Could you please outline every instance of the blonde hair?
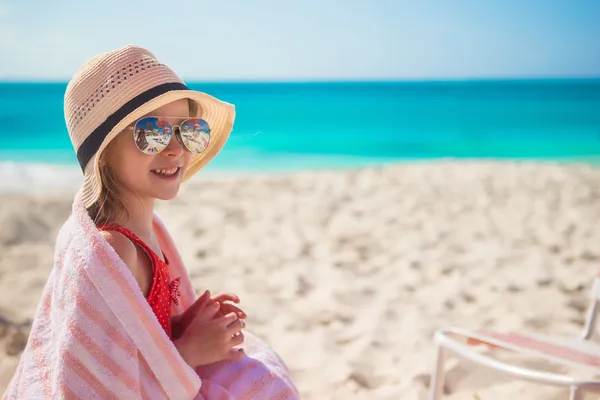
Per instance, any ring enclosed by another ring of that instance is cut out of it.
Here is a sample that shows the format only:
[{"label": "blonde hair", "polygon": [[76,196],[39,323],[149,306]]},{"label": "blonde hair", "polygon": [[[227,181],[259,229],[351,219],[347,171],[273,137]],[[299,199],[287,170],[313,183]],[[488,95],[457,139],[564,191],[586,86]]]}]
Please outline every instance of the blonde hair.
[{"label": "blonde hair", "polygon": [[104,151],[99,162],[100,166],[100,174],[102,186],[101,192],[98,199],[93,205],[88,208],[88,213],[96,225],[106,225],[121,219],[123,216],[128,217],[128,213],[123,203],[120,198],[119,194],[121,190],[121,186],[115,174],[111,168],[104,160],[106,152]]},{"label": "blonde hair", "polygon": [[[105,161],[106,155],[114,142],[109,144],[104,152],[100,156],[99,164],[101,181],[102,185],[101,192],[98,199],[93,205],[88,208],[88,213],[96,225],[106,225],[114,222],[124,217],[127,219],[129,215],[125,206],[121,200],[119,194],[121,193],[122,187],[110,166]],[[198,108],[196,103],[188,98],[188,103],[190,116],[197,116]]]}]

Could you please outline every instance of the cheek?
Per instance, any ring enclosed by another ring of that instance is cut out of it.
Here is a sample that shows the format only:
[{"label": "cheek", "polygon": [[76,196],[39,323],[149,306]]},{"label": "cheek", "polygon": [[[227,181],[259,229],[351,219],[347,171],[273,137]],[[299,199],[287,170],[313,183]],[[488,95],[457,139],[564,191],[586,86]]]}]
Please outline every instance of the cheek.
[{"label": "cheek", "polygon": [[192,153],[188,152],[190,151],[185,151],[184,154],[184,171],[188,167],[191,161],[192,157]]},{"label": "cheek", "polygon": [[150,162],[153,156],[148,156],[138,152],[138,154],[132,154],[125,158],[122,165],[123,171],[129,179],[137,180],[144,179],[147,175],[149,171],[150,167]]},{"label": "cheek", "polygon": [[152,157],[144,154],[135,149],[126,149],[129,151],[121,151],[117,156],[113,165],[116,175],[120,182],[129,187],[134,187],[145,181],[150,168],[150,164]]}]

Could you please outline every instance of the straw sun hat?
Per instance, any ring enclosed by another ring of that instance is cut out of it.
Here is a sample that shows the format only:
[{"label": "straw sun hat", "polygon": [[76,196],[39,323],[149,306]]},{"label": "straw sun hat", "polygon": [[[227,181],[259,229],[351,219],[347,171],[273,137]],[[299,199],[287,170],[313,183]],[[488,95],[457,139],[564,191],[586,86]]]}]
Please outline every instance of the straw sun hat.
[{"label": "straw sun hat", "polygon": [[159,62],[151,52],[138,46],[128,46],[101,54],[87,61],[76,73],[67,86],[64,101],[64,109],[66,124],[81,167],[84,174],[84,181],[79,193],[86,207],[90,206],[99,198],[101,187],[99,156],[113,138],[139,118],[164,105],[180,99],[191,99],[197,106],[196,117],[200,117],[207,121],[211,129],[209,146],[202,154],[193,154],[189,167],[184,171],[183,180],[187,180],[215,157],[222,148],[230,134],[235,116],[234,106],[201,92],[189,90],[182,80],[167,66]]}]

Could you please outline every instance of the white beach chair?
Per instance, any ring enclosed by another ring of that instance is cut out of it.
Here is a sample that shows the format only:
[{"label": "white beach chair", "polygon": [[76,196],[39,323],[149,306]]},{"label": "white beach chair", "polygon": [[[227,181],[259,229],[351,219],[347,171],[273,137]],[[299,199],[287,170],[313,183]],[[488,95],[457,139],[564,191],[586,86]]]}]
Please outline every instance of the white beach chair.
[{"label": "white beach chair", "polygon": [[441,400],[445,377],[444,364],[450,354],[500,372],[514,378],[544,384],[570,388],[570,400],[581,400],[584,392],[593,392],[600,393],[600,380],[548,372],[511,364],[494,357],[493,351],[483,353],[473,345],[482,344],[492,348],[505,349],[522,355],[552,362],[569,367],[575,367],[592,376],[600,376],[600,345],[592,340],[600,301],[600,275],[595,279],[592,296],[584,329],[581,337],[553,336],[528,333],[513,333],[507,334],[484,331],[475,331],[458,328],[445,328],[437,331],[434,337],[437,353],[429,395],[430,400]]}]

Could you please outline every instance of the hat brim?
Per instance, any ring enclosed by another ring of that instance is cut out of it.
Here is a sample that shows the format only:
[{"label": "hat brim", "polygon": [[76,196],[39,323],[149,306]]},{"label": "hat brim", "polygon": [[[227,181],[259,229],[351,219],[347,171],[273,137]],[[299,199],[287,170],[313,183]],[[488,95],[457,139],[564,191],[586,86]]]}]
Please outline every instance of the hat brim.
[{"label": "hat brim", "polygon": [[165,105],[181,99],[190,99],[197,104],[196,116],[201,117],[208,122],[211,129],[209,145],[203,153],[193,155],[189,165],[183,175],[183,182],[185,182],[205,166],[218,154],[225,144],[232,130],[235,117],[235,107],[231,104],[219,100],[205,93],[189,90],[174,90],[163,94],[149,101],[136,109],[120,121],[108,134],[103,141],[99,149],[86,166],[84,173],[84,179],[78,195],[87,209],[99,199],[102,187],[99,163],[99,157],[113,139],[127,127],[143,116]]}]

